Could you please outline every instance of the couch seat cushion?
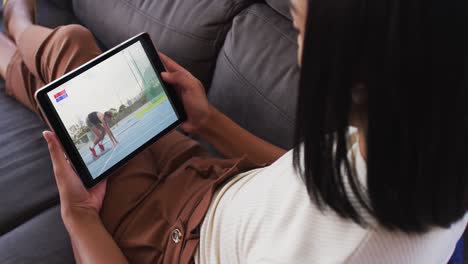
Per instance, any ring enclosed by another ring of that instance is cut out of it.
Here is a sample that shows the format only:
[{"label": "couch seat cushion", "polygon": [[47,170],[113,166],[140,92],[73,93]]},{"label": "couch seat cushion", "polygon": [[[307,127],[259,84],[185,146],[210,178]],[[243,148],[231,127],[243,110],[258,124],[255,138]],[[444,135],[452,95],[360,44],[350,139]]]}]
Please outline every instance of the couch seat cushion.
[{"label": "couch seat cushion", "polygon": [[[46,127],[38,117],[14,100],[6,96],[4,82],[0,79],[0,180],[0,263],[67,263],[74,262],[68,235],[64,228],[60,215],[58,195],[48,150],[41,133]],[[71,11],[46,0],[38,0],[38,20],[41,25],[53,27],[69,23],[78,23]],[[0,7],[0,29],[3,25]]]},{"label": "couch seat cushion", "polygon": [[39,263],[50,264],[74,263],[74,260],[68,235],[64,227],[60,217],[60,210],[59,206],[55,206],[40,213],[40,214],[0,237],[0,263],[5,264],[35,264]]}]

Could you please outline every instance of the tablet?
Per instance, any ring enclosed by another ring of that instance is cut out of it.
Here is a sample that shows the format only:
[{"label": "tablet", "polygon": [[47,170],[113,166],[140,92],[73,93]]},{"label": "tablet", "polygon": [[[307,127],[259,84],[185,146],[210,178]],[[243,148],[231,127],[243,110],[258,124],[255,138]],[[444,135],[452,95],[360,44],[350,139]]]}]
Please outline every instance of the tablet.
[{"label": "tablet", "polygon": [[56,134],[64,149],[66,156],[86,187],[90,188],[112,173],[151,144],[186,120],[185,111],[173,88],[162,80],[160,75],[165,69],[148,34],[143,33],[132,38],[73,71],[47,85],[36,92],[35,97],[42,113],[51,128]]}]

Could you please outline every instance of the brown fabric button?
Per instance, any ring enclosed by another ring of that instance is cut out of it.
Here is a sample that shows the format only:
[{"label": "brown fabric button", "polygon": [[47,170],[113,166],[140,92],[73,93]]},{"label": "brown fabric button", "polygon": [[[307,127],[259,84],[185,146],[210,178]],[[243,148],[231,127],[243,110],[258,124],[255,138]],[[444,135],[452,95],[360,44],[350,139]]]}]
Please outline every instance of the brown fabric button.
[{"label": "brown fabric button", "polygon": [[182,232],[178,228],[176,229],[172,232],[171,237],[174,243],[177,244],[180,242],[181,242],[182,238]]}]

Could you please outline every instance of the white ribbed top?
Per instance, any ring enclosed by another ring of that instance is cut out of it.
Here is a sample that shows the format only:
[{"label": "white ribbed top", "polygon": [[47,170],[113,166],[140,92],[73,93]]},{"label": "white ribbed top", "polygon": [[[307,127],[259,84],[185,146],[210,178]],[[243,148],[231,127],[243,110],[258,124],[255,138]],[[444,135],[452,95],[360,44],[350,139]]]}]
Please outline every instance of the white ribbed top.
[{"label": "white ribbed top", "polygon": [[[360,263],[399,263],[425,263],[446,263],[453,252],[457,241],[462,235],[468,220],[468,214],[449,229],[435,228],[426,234],[417,236],[409,236],[403,233],[389,232],[377,227],[372,229],[365,229],[350,221],[339,218],[331,209],[321,212],[310,199],[303,181],[293,168],[292,150],[270,166],[241,174],[229,182],[218,191],[202,224],[201,231],[200,245],[195,258],[196,264],[207,263],[212,264],[227,263],[258,264],[267,263]],[[356,142],[350,150],[351,163],[361,179],[366,177],[366,167]]]}]

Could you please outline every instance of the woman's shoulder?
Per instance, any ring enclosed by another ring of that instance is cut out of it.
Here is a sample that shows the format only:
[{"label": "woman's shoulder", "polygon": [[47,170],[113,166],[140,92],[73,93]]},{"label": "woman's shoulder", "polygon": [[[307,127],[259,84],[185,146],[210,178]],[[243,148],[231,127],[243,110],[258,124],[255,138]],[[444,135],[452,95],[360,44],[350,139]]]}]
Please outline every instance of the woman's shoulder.
[{"label": "woman's shoulder", "polygon": [[[235,190],[229,200],[229,205],[224,207],[228,212],[222,215],[230,216],[224,222],[226,229],[232,230],[232,241],[248,241],[244,254],[249,256],[248,260],[254,263],[260,262],[266,256],[285,261],[295,260],[301,263],[306,263],[319,257],[327,263],[341,263],[349,261],[356,263],[370,263],[377,260],[372,253],[390,257],[395,256],[385,251],[394,251],[399,252],[402,246],[409,250],[404,257],[415,260],[428,259],[422,255],[423,251],[418,245],[425,244],[427,248],[433,249],[432,257],[442,259],[449,250],[451,244],[456,243],[468,220],[468,215],[458,223],[449,229],[435,229],[422,236],[411,236],[403,233],[388,231],[376,225],[363,227],[349,220],[341,218],[330,208],[319,209],[310,197],[301,177],[293,165],[293,152],[291,150],[269,167],[247,173]],[[364,160],[359,155],[359,150],[355,142],[350,150],[350,158],[355,159],[356,169],[365,165]],[[283,251],[286,242],[288,248],[294,248],[294,251]],[[447,241],[448,243],[440,243],[436,241]]]},{"label": "woman's shoulder", "polygon": [[[303,180],[293,164],[293,151],[289,151],[284,156],[268,167],[246,173],[240,182],[230,190],[232,195],[228,195],[228,203],[223,206],[225,211],[222,215],[230,216],[224,221],[223,228],[237,231],[231,234],[233,241],[251,241],[245,249],[250,263],[258,263],[267,255],[282,263],[287,263],[292,260],[299,261],[298,263],[307,263],[315,258],[327,256],[326,263],[339,263],[347,257],[366,235],[368,231],[352,222],[342,219],[331,209],[320,210],[310,198]],[[283,250],[286,245],[297,250]]]},{"label": "woman's shoulder", "polygon": [[[310,197],[299,171],[294,167],[292,149],[273,164],[267,167],[249,172],[239,176],[239,182],[234,184],[230,190],[222,215],[227,216],[222,227],[232,231],[229,235],[233,242],[245,244],[243,255],[248,256],[249,262],[258,263],[267,256],[284,263],[294,260],[304,264],[318,257],[327,263],[340,263],[350,261],[354,263],[370,263],[377,260],[372,253],[392,257],[386,251],[399,250],[402,246],[411,250],[404,257],[416,260],[427,259],[422,256],[422,250],[416,246],[426,242],[427,248],[433,248],[432,257],[439,259],[447,252],[447,244],[438,244],[430,241],[447,241],[456,242],[461,231],[468,220],[468,216],[448,230],[435,229],[422,236],[410,236],[403,233],[387,231],[376,224],[368,214],[362,214],[371,225],[364,228],[350,220],[342,218],[329,208],[319,208]],[[354,130],[350,129],[348,158],[354,172],[359,174],[360,181],[365,184],[367,171],[366,163],[360,152],[359,143]],[[284,251],[285,242],[288,248],[294,248],[294,251]],[[304,153],[299,152],[300,159]]]}]

